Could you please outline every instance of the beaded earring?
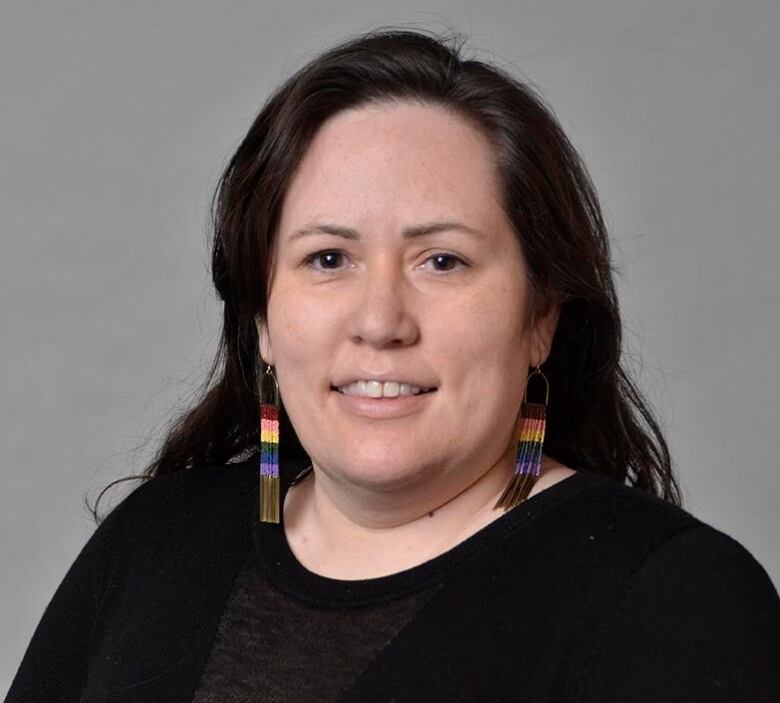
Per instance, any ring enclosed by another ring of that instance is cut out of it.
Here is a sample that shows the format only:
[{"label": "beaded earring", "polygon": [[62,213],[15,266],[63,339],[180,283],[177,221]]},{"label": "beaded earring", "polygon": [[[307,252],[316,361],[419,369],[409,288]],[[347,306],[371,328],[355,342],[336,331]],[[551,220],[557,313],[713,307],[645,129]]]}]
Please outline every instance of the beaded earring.
[{"label": "beaded earring", "polygon": [[260,379],[260,509],[259,522],[279,523],[279,415],[279,394],[277,380],[269,364]]},{"label": "beaded earring", "polygon": [[[503,507],[506,512],[525,500],[541,473],[542,448],[544,439],[546,422],[546,409],[549,397],[549,383],[538,364],[528,377],[521,412],[522,421],[517,437],[518,441],[514,474],[494,508]],[[544,380],[546,389],[544,403],[527,403],[528,389],[531,378],[539,374]]]}]

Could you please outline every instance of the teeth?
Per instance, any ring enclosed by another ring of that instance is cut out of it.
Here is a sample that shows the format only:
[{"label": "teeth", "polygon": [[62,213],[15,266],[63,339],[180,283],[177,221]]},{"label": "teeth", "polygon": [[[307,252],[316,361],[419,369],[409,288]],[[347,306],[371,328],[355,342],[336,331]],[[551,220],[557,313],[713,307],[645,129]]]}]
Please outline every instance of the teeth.
[{"label": "teeth", "polygon": [[389,397],[387,398],[410,395],[415,395],[427,389],[404,383],[393,381],[388,381],[384,382],[372,380],[365,381],[361,380],[345,386],[339,387],[337,390],[347,395],[355,395],[374,398]]}]

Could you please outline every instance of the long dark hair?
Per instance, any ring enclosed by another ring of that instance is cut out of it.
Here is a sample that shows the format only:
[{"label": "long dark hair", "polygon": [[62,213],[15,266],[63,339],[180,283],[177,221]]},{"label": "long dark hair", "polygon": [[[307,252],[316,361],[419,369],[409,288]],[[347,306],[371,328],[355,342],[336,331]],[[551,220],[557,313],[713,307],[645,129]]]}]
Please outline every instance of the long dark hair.
[{"label": "long dark hair", "polygon": [[[545,453],[565,464],[584,468],[639,488],[679,506],[682,502],[665,439],[644,398],[621,364],[622,325],[614,285],[609,242],[598,199],[586,167],[537,90],[498,67],[463,55],[464,39],[455,33],[443,38],[426,31],[391,28],[371,30],[328,49],[292,75],[268,99],[226,167],[215,192],[211,210],[213,228],[212,279],[224,307],[222,333],[217,352],[194,405],[174,420],[155,456],[142,474],[119,480],[144,479],[197,466],[220,465],[252,457],[259,445],[257,380],[260,367],[256,321],[265,317],[272,252],[282,201],[291,178],[318,128],[337,112],[373,103],[407,101],[444,108],[469,121],[488,137],[495,150],[506,210],[528,263],[531,288],[537,296],[554,295],[562,305],[558,326],[544,370],[551,383]],[[308,463],[306,455],[282,406],[280,421],[280,454],[289,466]],[[97,503],[91,512],[98,522]]]}]

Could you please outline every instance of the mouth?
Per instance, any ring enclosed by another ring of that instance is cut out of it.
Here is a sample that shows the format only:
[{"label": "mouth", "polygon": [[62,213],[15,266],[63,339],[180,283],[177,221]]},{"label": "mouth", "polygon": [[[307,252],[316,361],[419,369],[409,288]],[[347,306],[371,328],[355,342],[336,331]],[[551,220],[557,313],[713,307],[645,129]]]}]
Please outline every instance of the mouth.
[{"label": "mouth", "polygon": [[339,408],[350,416],[373,420],[397,420],[410,417],[418,413],[425,412],[427,408],[432,407],[427,398],[437,392],[436,387],[410,395],[400,395],[393,397],[374,397],[344,393],[334,386],[330,389],[335,393],[334,400]]},{"label": "mouth", "polygon": [[[395,400],[401,398],[414,397],[436,392],[438,390],[437,386],[414,394],[400,395],[391,397],[387,396],[378,397],[353,395],[348,397],[355,397],[364,398],[372,400]],[[331,391],[334,391],[342,395],[348,395],[336,387],[331,384]]]}]

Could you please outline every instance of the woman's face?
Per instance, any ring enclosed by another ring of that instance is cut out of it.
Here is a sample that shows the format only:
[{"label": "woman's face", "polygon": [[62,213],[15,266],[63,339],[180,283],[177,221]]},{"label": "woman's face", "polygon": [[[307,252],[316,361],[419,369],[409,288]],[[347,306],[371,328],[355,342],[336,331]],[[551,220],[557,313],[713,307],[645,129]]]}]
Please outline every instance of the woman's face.
[{"label": "woman's face", "polygon": [[[482,134],[462,119],[437,107],[399,104],[366,107],[337,114],[319,129],[292,181],[283,204],[275,247],[267,323],[258,323],[261,357],[275,367],[282,403],[315,468],[339,483],[373,489],[413,487],[427,481],[451,491],[465,488],[514,447],[516,426],[529,366],[545,361],[557,320],[557,309],[536,317],[533,330],[525,317],[530,289],[520,246],[502,209],[492,150]],[[435,391],[402,403],[390,400],[359,401],[332,389],[333,384],[379,377],[437,387]],[[433,223],[453,223],[463,227],[445,227],[408,237],[403,232]],[[350,229],[348,237],[333,233],[333,228]],[[315,229],[327,225],[331,232]]]}]

